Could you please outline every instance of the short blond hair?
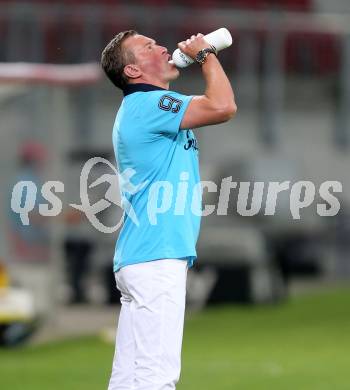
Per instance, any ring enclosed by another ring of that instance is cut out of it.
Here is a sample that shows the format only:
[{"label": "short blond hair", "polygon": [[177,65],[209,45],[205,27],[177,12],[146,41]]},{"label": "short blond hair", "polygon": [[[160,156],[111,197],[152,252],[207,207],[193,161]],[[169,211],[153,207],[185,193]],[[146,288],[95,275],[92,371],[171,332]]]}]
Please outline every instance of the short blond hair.
[{"label": "short blond hair", "polygon": [[128,30],[119,33],[109,42],[103,51],[101,57],[101,65],[107,76],[115,86],[123,90],[128,83],[128,78],[124,72],[124,68],[127,64],[131,63],[134,59],[133,53],[129,51],[124,49],[122,45],[126,38],[137,34],[136,30]]}]

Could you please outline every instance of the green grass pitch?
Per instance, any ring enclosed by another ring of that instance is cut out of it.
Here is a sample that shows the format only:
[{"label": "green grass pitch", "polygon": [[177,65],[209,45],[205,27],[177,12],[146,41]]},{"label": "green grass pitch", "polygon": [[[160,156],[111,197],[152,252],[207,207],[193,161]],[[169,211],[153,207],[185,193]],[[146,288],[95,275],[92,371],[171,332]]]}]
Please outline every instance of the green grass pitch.
[{"label": "green grass pitch", "polygon": [[[236,389],[243,390],[333,390],[350,389],[350,289],[338,289],[332,291],[300,296],[280,305],[255,307],[239,306],[224,306],[207,309],[200,313],[189,315],[186,321],[183,348],[182,376],[177,390],[232,390]],[[106,344],[97,337],[86,337],[38,346],[31,346],[7,350],[0,350],[0,389],[5,390],[94,390],[106,389],[113,355],[113,345]]]}]

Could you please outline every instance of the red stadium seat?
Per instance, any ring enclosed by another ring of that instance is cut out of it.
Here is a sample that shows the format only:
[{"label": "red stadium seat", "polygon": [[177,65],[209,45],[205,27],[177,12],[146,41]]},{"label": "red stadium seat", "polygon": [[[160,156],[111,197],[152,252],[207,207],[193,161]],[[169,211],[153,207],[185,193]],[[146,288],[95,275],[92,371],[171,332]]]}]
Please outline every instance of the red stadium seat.
[{"label": "red stadium seat", "polygon": [[286,67],[287,72],[305,73],[316,73],[320,75],[336,72],[339,68],[340,54],[340,49],[337,37],[331,34],[309,33],[295,32],[287,35],[285,49]]}]

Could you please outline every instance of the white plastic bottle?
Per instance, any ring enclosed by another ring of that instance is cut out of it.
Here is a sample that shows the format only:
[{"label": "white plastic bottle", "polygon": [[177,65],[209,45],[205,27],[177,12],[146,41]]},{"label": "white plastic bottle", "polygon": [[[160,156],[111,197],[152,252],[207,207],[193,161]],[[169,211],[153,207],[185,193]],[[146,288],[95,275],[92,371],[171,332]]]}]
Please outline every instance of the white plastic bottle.
[{"label": "white plastic bottle", "polygon": [[[232,44],[233,40],[231,35],[229,31],[225,28],[221,28],[214,31],[204,36],[204,39],[211,45],[215,47],[217,51],[219,51],[228,47]],[[188,66],[194,62],[194,60],[186,55],[177,48],[172,55],[172,60],[177,67],[184,68]]]}]

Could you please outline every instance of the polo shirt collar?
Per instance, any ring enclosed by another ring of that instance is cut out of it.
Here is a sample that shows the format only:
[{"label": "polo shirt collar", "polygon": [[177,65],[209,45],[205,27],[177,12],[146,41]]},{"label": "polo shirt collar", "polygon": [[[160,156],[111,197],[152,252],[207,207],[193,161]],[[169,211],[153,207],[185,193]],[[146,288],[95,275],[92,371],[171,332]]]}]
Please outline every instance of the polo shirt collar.
[{"label": "polo shirt collar", "polygon": [[147,92],[157,90],[166,90],[166,89],[150,84],[142,83],[138,83],[136,84],[129,84],[124,88],[123,92],[124,96],[126,96],[135,92]]}]

